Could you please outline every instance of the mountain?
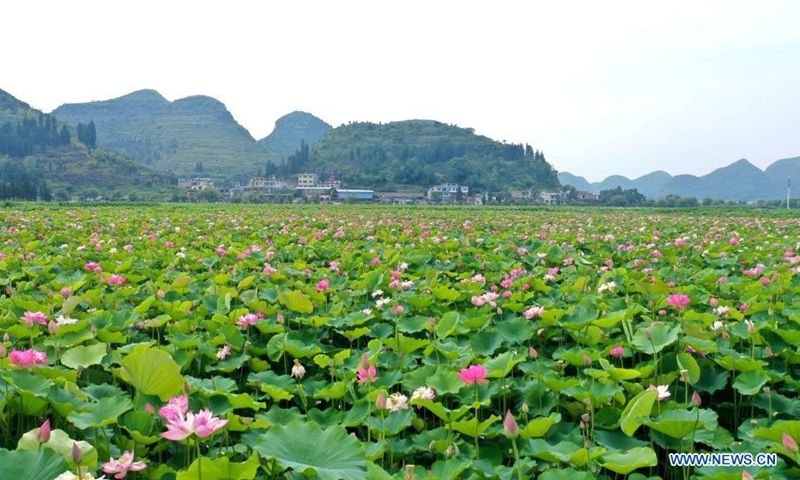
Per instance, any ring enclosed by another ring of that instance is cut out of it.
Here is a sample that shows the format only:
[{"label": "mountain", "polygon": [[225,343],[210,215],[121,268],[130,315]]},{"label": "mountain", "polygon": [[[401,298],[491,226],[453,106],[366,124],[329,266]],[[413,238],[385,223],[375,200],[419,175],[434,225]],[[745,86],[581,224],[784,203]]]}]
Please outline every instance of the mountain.
[{"label": "mountain", "polygon": [[258,141],[266,149],[268,159],[277,165],[284,162],[287,158],[299,148],[302,142],[310,146],[317,142],[334,127],[309,113],[299,111],[295,111],[278,119],[272,132],[266,137]]},{"label": "mountain", "polygon": [[[0,198],[12,197],[33,199],[48,196],[53,193],[62,198],[73,193],[94,189],[108,197],[115,192],[119,194],[124,189],[128,193],[136,192],[141,197],[147,197],[170,191],[175,179],[170,175],[147,168],[123,154],[91,145],[91,136],[79,133],[58,119],[33,108],[0,89]],[[77,130],[85,133],[87,125],[81,125]]]},{"label": "mountain", "polygon": [[207,176],[229,179],[245,179],[254,175],[259,167],[264,166],[267,156],[264,150],[258,143],[233,117],[224,104],[209,96],[192,96],[171,102],[154,90],[142,90],[114,99],[87,103],[67,104],[58,107],[53,113],[73,125],[92,121],[96,124],[98,144],[122,152],[157,170],[170,171],[180,176]]},{"label": "mountain", "polygon": [[624,189],[634,188],[649,198],[658,199],[671,195],[701,199],[707,198],[740,201],[768,200],[785,198],[786,177],[800,178],[800,157],[777,160],[763,171],[745,159],[740,160],[702,176],[686,175],[672,176],[664,171],[657,171],[632,180],[622,176],[614,175],[600,182],[589,183],[582,177],[577,177],[567,172],[559,172],[559,178],[563,184],[573,186],[579,190],[586,190],[595,192],[620,187]]},{"label": "mountain", "polygon": [[467,185],[472,192],[505,191],[511,188],[528,188],[547,189],[560,187],[556,173],[541,153],[526,145],[501,143],[484,136],[476,135],[473,130],[428,120],[410,120],[381,124],[358,122],[340,126],[330,131],[306,153],[299,151],[289,159],[288,166],[294,173],[302,171],[315,171],[326,176],[335,176],[352,188],[393,189],[401,190],[408,189],[423,190],[436,183],[449,182]]}]

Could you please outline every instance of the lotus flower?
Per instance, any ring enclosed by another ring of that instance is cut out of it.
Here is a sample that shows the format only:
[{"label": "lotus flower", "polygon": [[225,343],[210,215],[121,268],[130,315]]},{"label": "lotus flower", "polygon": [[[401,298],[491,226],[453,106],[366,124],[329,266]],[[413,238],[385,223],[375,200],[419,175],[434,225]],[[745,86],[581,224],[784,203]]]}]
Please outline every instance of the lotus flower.
[{"label": "lotus flower", "polygon": [[473,365],[465,369],[461,369],[458,378],[468,385],[481,384],[489,383],[485,378],[488,372],[483,365]]},{"label": "lotus flower", "polygon": [[34,324],[47,325],[47,317],[44,313],[36,312],[26,311],[22,317],[20,317],[20,320],[23,320],[28,328],[32,328]]},{"label": "lotus flower", "polygon": [[197,414],[190,412],[174,417],[168,421],[167,427],[167,431],[161,434],[162,437],[170,440],[177,441],[183,440],[193,434],[200,438],[204,438],[221,429],[228,423],[227,419],[223,420],[218,417],[214,417],[211,411],[207,409],[202,409]]},{"label": "lotus flower", "polygon": [[16,367],[21,370],[25,368],[33,368],[38,364],[48,364],[47,359],[46,352],[42,352],[31,349],[23,351],[19,350],[13,350],[9,355],[11,365]]},{"label": "lotus flower", "polygon": [[146,468],[147,464],[141,461],[135,462],[134,459],[134,451],[125,451],[123,455],[118,459],[111,458],[109,461],[103,464],[103,472],[111,474],[116,474],[113,478],[120,479],[125,478],[125,477],[129,471],[140,471]]}]

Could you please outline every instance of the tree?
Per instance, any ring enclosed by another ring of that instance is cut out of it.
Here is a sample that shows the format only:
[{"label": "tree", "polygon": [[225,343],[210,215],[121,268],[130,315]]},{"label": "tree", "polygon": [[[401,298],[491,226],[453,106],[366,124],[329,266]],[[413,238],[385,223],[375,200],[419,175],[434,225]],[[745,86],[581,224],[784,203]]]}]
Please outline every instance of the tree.
[{"label": "tree", "polygon": [[198,195],[198,200],[202,202],[213,203],[222,201],[222,196],[216,189],[212,188],[204,188]]}]

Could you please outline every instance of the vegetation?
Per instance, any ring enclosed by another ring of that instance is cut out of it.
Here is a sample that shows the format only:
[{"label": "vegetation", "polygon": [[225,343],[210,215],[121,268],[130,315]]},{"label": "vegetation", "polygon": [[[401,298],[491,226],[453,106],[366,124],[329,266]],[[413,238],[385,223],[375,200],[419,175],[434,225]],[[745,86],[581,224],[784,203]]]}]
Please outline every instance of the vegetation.
[{"label": "vegetation", "polygon": [[[800,286],[798,279],[800,220],[789,213],[724,211],[717,215],[616,210],[306,207],[208,205],[99,207],[25,205],[0,210],[5,241],[0,246],[0,467],[4,479],[49,480],[74,476],[190,480],[364,479],[666,479],[800,478],[800,384],[797,380]],[[670,466],[669,453],[771,453],[769,466]]]},{"label": "vegetation", "polygon": [[293,154],[300,144],[312,145],[317,142],[332,129],[331,125],[309,113],[296,111],[282,117],[276,121],[274,129],[269,135],[258,142],[266,149],[268,163],[274,167],[267,167],[267,176],[277,173],[269,170],[284,163],[289,156]]},{"label": "vegetation", "polygon": [[336,128],[311,148],[307,167],[301,161],[299,168],[307,168],[325,176],[336,176],[351,186],[382,190],[405,189],[422,190],[440,182],[450,182],[469,186],[472,191],[506,191],[511,188],[528,188],[543,189],[560,187],[557,176],[551,165],[547,163],[542,152],[536,151],[529,145],[501,143],[475,134],[473,130],[431,121],[412,120],[385,124],[353,123]]},{"label": "vegetation", "polygon": [[[175,180],[171,175],[154,171],[117,152],[95,147],[96,133],[93,121],[78,125],[77,132],[52,115],[44,114],[17,100],[6,92],[0,91],[0,118],[4,119],[0,126],[0,199],[45,200],[66,200],[75,197],[127,198],[131,193],[140,198],[157,199],[168,199],[168,191]],[[103,192],[96,195],[85,195],[90,188]]]},{"label": "vegetation", "polygon": [[192,176],[202,172],[203,176],[244,181],[265,165],[267,158],[265,150],[232,116],[223,104],[211,97],[195,96],[169,102],[157,92],[150,90],[142,90],[116,99],[82,104],[65,104],[55,110],[53,114],[75,126],[93,121],[96,125],[97,144],[111,149],[120,151],[154,169],[172,172],[179,176]]}]

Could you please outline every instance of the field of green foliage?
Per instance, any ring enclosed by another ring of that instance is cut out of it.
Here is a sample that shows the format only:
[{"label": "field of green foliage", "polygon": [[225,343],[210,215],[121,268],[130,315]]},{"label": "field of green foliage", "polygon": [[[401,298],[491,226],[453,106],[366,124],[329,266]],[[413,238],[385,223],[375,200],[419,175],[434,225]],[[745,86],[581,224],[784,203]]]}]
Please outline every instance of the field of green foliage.
[{"label": "field of green foliage", "polygon": [[[796,374],[800,358],[800,218],[731,211],[715,214],[623,210],[619,211],[330,207],[181,206],[4,208],[0,217],[0,478],[35,480],[113,478],[203,480],[301,479],[684,479],[799,478],[800,404]],[[775,453],[776,465],[725,467],[671,467],[669,453]]]}]

